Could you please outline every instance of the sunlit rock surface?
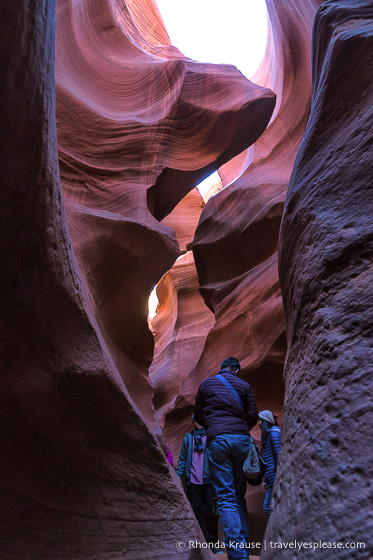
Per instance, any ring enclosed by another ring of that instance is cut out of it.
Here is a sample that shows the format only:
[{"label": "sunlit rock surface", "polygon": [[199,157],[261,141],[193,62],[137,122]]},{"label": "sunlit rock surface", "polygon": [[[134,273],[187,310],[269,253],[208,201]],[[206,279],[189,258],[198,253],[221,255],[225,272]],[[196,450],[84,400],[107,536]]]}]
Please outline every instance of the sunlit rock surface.
[{"label": "sunlit rock surface", "polygon": [[[280,274],[285,304],[289,350],[285,371],[286,393],[281,465],[274,495],[275,509],[270,519],[267,534],[268,539],[315,541],[351,543],[366,542],[366,549],[329,549],[326,554],[330,559],[371,558],[372,497],[371,422],[373,411],[371,396],[373,349],[372,307],[373,303],[373,227],[372,223],[373,205],[372,182],[373,178],[372,135],[373,81],[373,13],[371,1],[338,2],[327,0],[316,14],[313,38],[313,90],[311,115],[295,164],[288,195],[280,238]],[[267,550],[263,557],[267,559],[289,558],[285,551]],[[292,552],[292,558],[315,558],[312,550]]]},{"label": "sunlit rock surface", "polygon": [[[150,369],[150,377],[154,388],[154,405],[158,419],[163,423],[164,412],[169,406],[191,369],[197,362],[205,343],[207,335],[214,323],[214,315],[205,305],[199,291],[198,277],[196,272],[192,253],[190,251],[179,258],[171,270],[162,279],[158,285],[157,290],[158,297],[161,302],[158,313],[151,323],[155,333],[156,348],[153,363]],[[174,372],[171,376],[170,371]]]},{"label": "sunlit rock surface", "polygon": [[[251,83],[233,67],[197,63],[185,58],[175,47],[171,46],[154,2],[99,2],[92,0],[82,3],[59,0],[57,14],[56,57],[57,117],[61,179],[74,249],[89,292],[95,316],[111,355],[130,393],[154,430],[153,389],[149,382],[148,369],[152,361],[154,342],[147,321],[147,299],[153,287],[170,268],[180,253],[174,230],[160,223],[199,181],[253,143],[266,128],[274,107],[275,97],[271,90]],[[192,240],[196,222],[192,209],[191,222],[184,213],[181,226],[176,228],[181,250]]]}]

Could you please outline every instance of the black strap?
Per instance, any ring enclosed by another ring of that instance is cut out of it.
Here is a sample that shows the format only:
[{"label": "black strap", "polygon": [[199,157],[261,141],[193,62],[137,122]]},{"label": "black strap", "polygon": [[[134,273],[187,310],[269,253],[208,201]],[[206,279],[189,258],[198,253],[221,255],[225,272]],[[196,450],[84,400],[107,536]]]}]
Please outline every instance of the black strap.
[{"label": "black strap", "polygon": [[235,399],[238,403],[242,409],[244,413],[246,413],[245,412],[242,400],[235,388],[233,387],[231,383],[220,374],[219,373],[216,377],[220,380]]}]

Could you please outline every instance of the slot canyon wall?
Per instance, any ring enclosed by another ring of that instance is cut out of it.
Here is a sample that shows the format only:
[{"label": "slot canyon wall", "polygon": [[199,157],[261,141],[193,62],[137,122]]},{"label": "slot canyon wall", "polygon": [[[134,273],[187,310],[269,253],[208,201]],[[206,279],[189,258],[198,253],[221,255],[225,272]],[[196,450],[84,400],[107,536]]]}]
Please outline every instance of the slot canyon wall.
[{"label": "slot canyon wall", "polygon": [[[277,242],[279,229],[288,183],[296,154],[308,119],[311,87],[310,54],[312,20],[319,1],[294,1],[288,3],[267,1],[269,16],[269,37],[265,58],[252,80],[276,92],[277,104],[269,126],[252,147],[218,169],[223,182],[213,193],[213,197],[201,202],[199,210],[196,200],[191,198],[188,208],[186,198],[178,207],[189,222],[194,214],[186,246],[194,254],[182,256],[183,270],[179,262],[158,284],[159,310],[153,323],[156,339],[155,358],[149,372],[155,387],[156,406],[158,393],[162,395],[156,411],[173,450],[177,453],[181,433],[189,428],[196,390],[202,380],[216,373],[222,360],[230,354],[240,358],[244,376],[254,387],[260,408],[271,408],[281,416],[283,397],[282,372],[286,351],[285,322],[278,276]],[[192,279],[197,268],[196,290],[198,285],[206,307],[189,297],[189,304],[184,290],[177,299],[179,268],[184,276],[187,265]],[[189,335],[181,322],[170,319],[176,300],[184,311],[188,304],[189,318],[194,314],[194,327]],[[173,227],[178,235],[177,217],[171,214],[164,222]],[[166,377],[179,378],[182,382],[179,388]],[[166,406],[165,389],[170,386],[170,403]],[[173,300],[168,300],[171,283]]]},{"label": "slot canyon wall", "polygon": [[[72,248],[62,198],[58,167],[55,111],[54,54],[55,3],[51,1],[19,0],[2,6],[2,37],[5,47],[1,54],[2,97],[1,110],[1,236],[0,314],[1,318],[0,462],[1,466],[0,555],[3,560],[50,559],[121,559],[190,557],[190,551],[178,552],[174,543],[181,538],[202,538],[197,523],[181,490],[179,481],[141,414],[131,398],[111,358],[89,304],[86,286],[82,280]],[[205,551],[197,551],[192,558],[208,558]]]},{"label": "slot canyon wall", "polygon": [[[370,559],[373,555],[371,529],[373,525],[372,454],[371,426],[373,415],[372,391],[373,337],[372,309],[373,305],[373,160],[372,149],[373,79],[373,7],[370,1],[342,2],[327,0],[317,12],[313,33],[313,86],[311,115],[296,159],[288,193],[280,236],[280,276],[286,314],[289,349],[285,369],[285,400],[281,455],[274,493],[274,508],[265,534],[268,540],[283,541],[341,543],[342,547],[316,552],[316,557]],[[266,559],[288,558],[289,550],[268,550],[261,556]],[[291,558],[315,558],[315,550],[305,549],[291,552]],[[348,548],[350,542],[366,544],[364,549]]]},{"label": "slot canyon wall", "polygon": [[[88,1],[83,4],[60,0],[57,5],[56,54],[56,109],[61,180],[70,232],[74,249],[100,330],[126,387],[154,431],[158,430],[152,402],[154,390],[147,373],[153,358],[154,340],[147,321],[147,302],[150,292],[179,256],[184,236],[190,241],[198,214],[184,202],[189,219],[178,210],[181,227],[172,228],[161,222],[194,187],[203,178],[251,145],[265,130],[275,106],[275,94],[269,89],[250,82],[232,66],[197,63],[186,58],[170,43],[154,2]],[[176,379],[175,368],[166,367],[155,378],[162,385],[164,376]],[[167,405],[173,397],[167,392]]]},{"label": "slot canyon wall", "polygon": [[[282,412],[283,395],[282,371],[286,353],[285,322],[278,273],[278,233],[290,176],[309,115],[311,90],[311,27],[320,0],[268,0],[269,34],[266,56],[251,83],[230,65],[203,64],[187,59],[170,42],[154,0],[58,0],[54,59],[55,1],[18,0],[1,8],[6,49],[1,54],[3,137],[1,144],[1,281],[1,472],[0,555],[3,560],[33,559],[209,558],[207,551],[176,550],[175,541],[199,538],[199,529],[177,479],[162,453],[167,443],[176,457],[189,423],[198,383],[216,372],[222,359],[232,353],[242,361],[244,376],[253,386],[260,406]],[[345,471],[356,486],[363,475],[345,466],[346,442],[340,440],[341,429],[352,433],[336,411],[345,403],[355,423],[368,388],[362,375],[368,355],[357,333],[370,327],[359,319],[369,303],[366,281],[369,237],[364,176],[369,168],[366,156],[368,76],[348,81],[334,80],[333,62],[337,70],[352,43],[351,68],[370,61],[358,58],[369,38],[368,2],[327,2],[318,17],[315,36],[313,111],[294,174],[282,232],[281,272],[290,349],[286,369],[283,459],[268,536],[288,538],[294,525],[307,536],[305,511],[318,504],[313,472],[298,492],[286,492],[290,473],[296,473],[310,456],[317,471],[332,451],[331,496],[339,492]],[[264,533],[264,518],[257,519],[263,496],[258,489],[249,497],[254,539]],[[222,181],[203,199],[194,186],[218,168]],[[350,143],[356,147],[351,166],[338,148],[345,141],[342,123],[348,116]],[[334,436],[329,442],[317,430],[316,410],[325,409]],[[159,310],[149,329],[147,299],[158,282]],[[339,182],[351,188],[352,204],[337,205]],[[295,428],[303,461],[296,466],[291,454]],[[329,166],[324,182],[317,177],[306,196],[309,179]],[[315,391],[315,405],[302,394],[302,387]],[[315,353],[315,343],[322,338],[324,362]],[[329,401],[343,387],[339,408]],[[341,91],[339,105],[333,105],[333,87]],[[300,428],[308,434],[307,446],[299,441]],[[315,527],[320,527],[319,508],[311,519]],[[356,514],[351,535],[362,520]],[[330,514],[339,518],[337,500]],[[316,341],[312,339],[313,320],[317,323]],[[309,501],[302,514],[301,504],[306,495]],[[332,534],[332,520],[322,535]],[[352,319],[343,327],[342,314]],[[341,504],[349,505],[346,489]],[[355,492],[363,504],[366,494]],[[359,303],[351,299],[359,289]],[[306,406],[307,416],[297,413]]]}]

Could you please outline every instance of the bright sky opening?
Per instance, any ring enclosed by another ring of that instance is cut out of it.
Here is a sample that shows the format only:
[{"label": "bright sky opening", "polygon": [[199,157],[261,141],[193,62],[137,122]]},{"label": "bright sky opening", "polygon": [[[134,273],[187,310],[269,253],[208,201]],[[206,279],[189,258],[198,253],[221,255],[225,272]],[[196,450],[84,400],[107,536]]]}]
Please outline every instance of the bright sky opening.
[{"label": "bright sky opening", "polygon": [[156,292],[156,286],[155,286],[150,295],[148,302],[148,317],[150,321],[154,318],[156,314],[156,310],[159,302]]},{"label": "bright sky opening", "polygon": [[248,79],[254,74],[264,57],[267,39],[267,12],[265,0],[211,0],[157,0],[157,4],[161,14],[172,43],[187,57],[200,62],[223,63],[234,64]]},{"label": "bright sky opening", "polygon": [[[234,64],[249,80],[257,70],[264,56],[267,42],[267,10],[265,0],[200,0],[157,0],[158,7],[173,45],[177,47],[184,55],[199,62],[222,63]],[[203,197],[210,188],[219,181],[219,176],[216,172],[197,186]]]},{"label": "bright sky opening", "polygon": [[[231,64],[236,66],[249,80],[258,68],[264,56],[267,42],[267,12],[265,0],[208,0],[157,0],[157,4],[172,44],[178,48],[182,54],[196,61],[203,62]],[[203,198],[208,190],[219,182],[219,175],[216,171],[197,186]],[[149,321],[155,317],[158,303],[155,286],[149,299]]]}]

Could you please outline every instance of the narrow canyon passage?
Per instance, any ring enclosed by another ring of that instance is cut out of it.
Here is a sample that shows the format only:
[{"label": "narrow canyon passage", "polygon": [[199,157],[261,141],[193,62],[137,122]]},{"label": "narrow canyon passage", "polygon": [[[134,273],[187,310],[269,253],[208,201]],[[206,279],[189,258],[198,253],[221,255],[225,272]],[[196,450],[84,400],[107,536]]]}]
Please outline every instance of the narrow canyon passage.
[{"label": "narrow canyon passage", "polygon": [[[328,559],[368,559],[373,551],[367,537],[370,499],[371,453],[361,456],[355,438],[370,442],[372,337],[372,245],[371,144],[373,12],[369,0],[267,0],[268,40],[264,59],[250,81],[231,65],[196,62],[172,45],[155,0],[43,0],[17,0],[2,8],[5,49],[0,61],[3,84],[1,162],[1,346],[1,489],[0,558],[6,560],[145,559],[212,558],[212,552],[184,545],[202,536],[177,476],[164,457],[168,447],[176,460],[185,432],[190,430],[195,396],[201,381],[215,375],[228,354],[240,358],[243,378],[253,386],[259,408],[278,413],[284,433],[269,525],[262,513],[264,490],[250,486],[247,495],[252,541],[262,541],[261,558],[315,558],[314,550],[273,548],[268,542],[342,542],[343,547],[328,549]],[[216,170],[221,178],[202,196],[196,185]],[[148,298],[156,285],[159,304],[154,317],[148,318]],[[345,545],[365,541],[362,551]],[[258,427],[251,434],[260,441]]]}]

